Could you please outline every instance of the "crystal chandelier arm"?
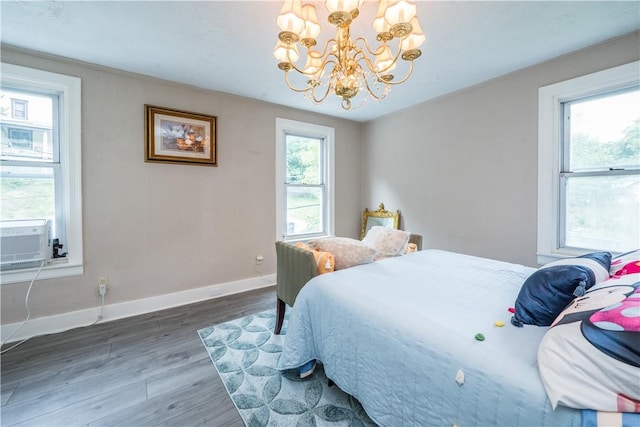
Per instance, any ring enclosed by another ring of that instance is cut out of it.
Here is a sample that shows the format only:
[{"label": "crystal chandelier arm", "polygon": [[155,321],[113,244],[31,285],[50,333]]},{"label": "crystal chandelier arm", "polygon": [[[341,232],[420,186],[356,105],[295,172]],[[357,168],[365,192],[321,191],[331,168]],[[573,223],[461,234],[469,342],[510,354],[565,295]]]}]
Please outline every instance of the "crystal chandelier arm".
[{"label": "crystal chandelier arm", "polygon": [[328,56],[334,56],[335,58],[335,53],[329,52],[330,50],[330,45],[333,44],[337,44],[337,40],[334,38],[330,38],[330,39],[326,41],[323,49],[321,53],[320,54],[321,57],[324,57],[328,52]]},{"label": "crystal chandelier arm", "polygon": [[331,85],[326,85],[326,90],[324,94],[320,97],[318,98],[316,95],[316,87],[321,86],[319,85],[315,85],[317,86],[313,86],[308,90],[310,90],[311,98],[314,103],[320,103],[324,101],[329,95],[331,92]]},{"label": "crystal chandelier arm", "polygon": [[[367,67],[375,76],[381,80],[384,80],[383,77],[386,73],[392,69],[393,65],[397,64],[400,57],[403,52],[400,48],[400,42],[398,45],[398,50],[391,64],[382,70],[376,70],[375,65],[371,62],[370,58],[366,56],[362,50],[359,51],[354,58],[359,61],[363,59]],[[406,60],[409,64],[409,68],[406,75],[402,79],[398,80],[385,80],[385,84],[392,85],[397,85],[402,83],[408,80],[412,73],[413,69],[413,60]],[[356,57],[360,55],[362,56],[360,59]],[[377,99],[379,99],[373,95],[371,92],[369,93]],[[366,81],[368,90],[368,81]]]},{"label": "crystal chandelier arm", "polygon": [[336,59],[331,59],[336,57],[334,53],[330,53],[318,67],[316,71],[311,72],[307,72],[295,65],[294,63],[290,63],[290,70],[294,70],[300,74],[308,77],[312,77],[316,75],[322,75],[329,64],[337,64]]},{"label": "crystal chandelier arm", "polygon": [[[386,95],[388,91],[383,91],[382,95],[378,95],[371,89],[368,78],[364,78],[365,87],[370,96],[375,100],[378,101],[382,100]],[[388,83],[384,82],[382,82],[386,85]]]},{"label": "crystal chandelier arm", "polygon": [[[386,41],[382,44],[378,46],[375,50],[372,50],[370,46],[368,41],[363,37],[357,37],[353,42],[354,46],[357,46],[358,42],[362,42],[362,43],[367,51],[370,55],[375,56],[387,43]],[[361,48],[357,48],[364,54],[364,52]]]},{"label": "crystal chandelier arm", "polygon": [[309,91],[311,88],[312,87],[308,86],[304,88],[297,88],[292,85],[289,79],[289,71],[285,71],[285,81],[289,89],[293,90],[293,91],[301,93]]},{"label": "crystal chandelier arm", "polygon": [[391,85],[397,85],[402,83],[406,81],[411,76],[413,69],[413,60],[409,61],[406,62],[409,62],[409,69],[405,77],[400,80],[396,81],[392,81],[386,82],[386,84]]},{"label": "crystal chandelier arm", "polygon": [[285,81],[288,87],[292,90],[299,93],[308,93],[311,100],[315,103],[320,103],[324,101],[330,93],[331,86],[327,85],[325,93],[320,97],[316,97],[316,90],[315,90],[318,85],[310,85],[304,88],[297,88],[292,85],[289,79],[289,75],[288,70],[285,74]]},{"label": "crystal chandelier arm", "polygon": [[[358,51],[354,57],[354,59],[359,60],[357,57],[361,55],[365,62],[368,69],[379,77],[383,75],[392,69],[393,65],[396,64],[402,53],[401,44],[402,40],[398,39],[397,51],[393,58],[393,61],[385,69],[381,70],[377,70],[371,60],[364,52],[362,48],[358,48]],[[378,47],[375,51],[372,51],[366,39],[360,37],[355,40],[354,44],[358,44],[356,43],[361,40],[369,54],[375,57],[378,52],[386,46],[389,46],[386,42]]]},{"label": "crystal chandelier arm", "polygon": [[[292,61],[289,55],[289,51],[287,51],[287,58],[291,68],[297,72],[306,76],[312,76],[325,69],[327,65],[331,63],[336,64],[335,60],[331,59],[332,57],[338,59],[338,58],[334,52],[330,52],[330,46],[331,42],[335,42],[335,39],[329,39],[325,44],[323,51],[320,53],[320,57],[325,57],[323,61],[318,67],[318,71],[312,72],[306,72],[295,64],[295,61]],[[307,49],[307,56],[309,53],[310,49]]]}]

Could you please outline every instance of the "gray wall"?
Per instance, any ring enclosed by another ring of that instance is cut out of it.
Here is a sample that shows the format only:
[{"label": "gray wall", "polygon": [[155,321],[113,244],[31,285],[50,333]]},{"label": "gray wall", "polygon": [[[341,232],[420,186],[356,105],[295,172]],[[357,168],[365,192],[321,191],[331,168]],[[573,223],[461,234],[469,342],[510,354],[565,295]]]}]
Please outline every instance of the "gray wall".
[{"label": "gray wall", "polygon": [[[80,77],[82,81],[82,160],[84,239],[84,276],[38,281],[30,297],[32,318],[97,307],[96,280],[103,275],[111,280],[106,304],[129,301],[275,273],[275,118],[280,117],[334,127],[336,139],[336,234],[354,237],[359,236],[360,188],[360,124],[230,95],[197,89],[74,62],[14,51],[3,47],[1,61]],[[144,103],[218,116],[218,167],[153,164],[144,162]],[[25,315],[24,300],[27,283],[1,286],[1,320],[3,324],[22,321]],[[259,253],[265,256],[264,266],[256,270],[255,257]]]},{"label": "gray wall", "polygon": [[538,87],[638,60],[640,49],[639,36],[637,32],[529,68],[367,123],[363,129],[362,162],[362,201],[365,206],[376,207],[382,200],[388,209],[400,209],[404,229],[424,235],[424,247],[449,250],[529,265],[536,266],[537,230],[537,189]]}]

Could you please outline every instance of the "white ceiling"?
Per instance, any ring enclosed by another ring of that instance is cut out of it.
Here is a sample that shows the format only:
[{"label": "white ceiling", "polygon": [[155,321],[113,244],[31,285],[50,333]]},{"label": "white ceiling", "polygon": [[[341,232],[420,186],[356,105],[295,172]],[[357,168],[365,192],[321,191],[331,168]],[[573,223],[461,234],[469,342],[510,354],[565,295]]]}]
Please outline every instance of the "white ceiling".
[{"label": "white ceiling", "polygon": [[[1,0],[1,43],[200,87],[359,121],[366,121],[617,36],[640,29],[640,1],[496,1],[418,1],[418,16],[428,41],[422,46],[423,56],[416,60],[414,73],[406,83],[393,88],[387,98],[379,103],[369,102],[352,111],[343,111],[336,97],[333,102],[316,105],[286,87],[283,76],[272,53],[279,29],[275,23],[282,1],[270,1],[17,1]],[[373,34],[370,24],[376,11],[376,2],[366,1],[354,25],[352,35]],[[316,2],[320,21],[327,22],[322,2]],[[328,24],[322,28],[324,35],[334,35]]]}]

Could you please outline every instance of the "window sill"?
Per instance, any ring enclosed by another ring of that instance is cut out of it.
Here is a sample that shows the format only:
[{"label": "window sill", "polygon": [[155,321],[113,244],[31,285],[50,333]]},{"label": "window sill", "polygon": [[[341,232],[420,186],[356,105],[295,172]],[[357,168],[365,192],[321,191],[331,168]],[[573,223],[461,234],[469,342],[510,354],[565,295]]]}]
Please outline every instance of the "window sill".
[{"label": "window sill", "polygon": [[567,258],[575,257],[580,255],[585,252],[574,252],[576,253],[568,252],[555,252],[553,253],[537,253],[537,263],[541,266],[546,264],[552,262]]},{"label": "window sill", "polygon": [[[564,249],[549,253],[543,252],[537,252],[537,261],[540,266],[544,265],[551,262],[560,260],[568,258],[578,257],[585,254],[592,252],[602,251],[606,251],[606,249]],[[619,252],[609,251],[613,257],[619,255]]]},{"label": "window sill", "polygon": [[328,238],[335,237],[334,235],[326,234],[308,234],[310,235],[297,236],[293,237],[285,238],[282,240],[289,243],[304,242],[311,240],[316,240]]},{"label": "window sill", "polygon": [[[80,262],[73,262],[73,260],[61,259],[54,260],[44,267],[37,278],[38,280],[47,279],[52,279],[73,276],[78,276],[83,274],[83,264]],[[29,282],[34,279],[39,267],[31,267],[29,268],[5,271],[1,272],[0,283],[2,285],[16,283]]]}]

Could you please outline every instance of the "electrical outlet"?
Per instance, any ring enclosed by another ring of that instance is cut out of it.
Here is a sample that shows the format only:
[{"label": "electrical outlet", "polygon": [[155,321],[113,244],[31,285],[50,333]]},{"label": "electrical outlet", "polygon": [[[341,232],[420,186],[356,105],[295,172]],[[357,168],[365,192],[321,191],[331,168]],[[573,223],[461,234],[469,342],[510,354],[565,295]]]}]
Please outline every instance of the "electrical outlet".
[{"label": "electrical outlet", "polygon": [[98,286],[98,293],[100,296],[104,296],[107,292],[109,281],[108,277],[100,277],[97,282]]},{"label": "electrical outlet", "polygon": [[257,255],[256,258],[256,265],[262,265],[264,261],[264,257],[261,255]]}]

